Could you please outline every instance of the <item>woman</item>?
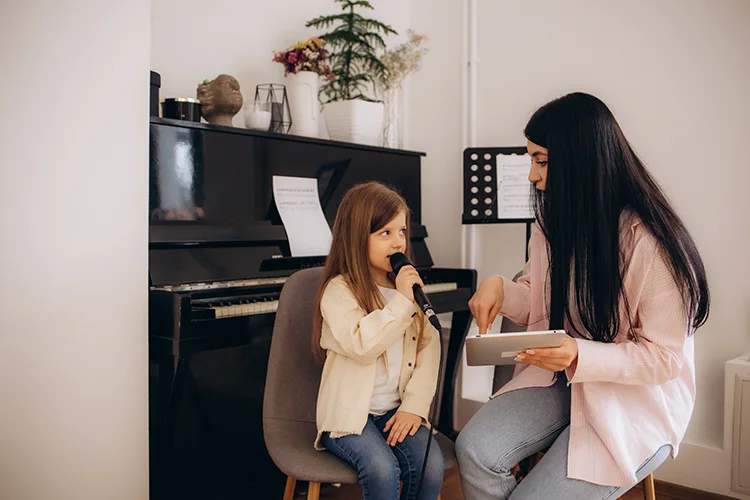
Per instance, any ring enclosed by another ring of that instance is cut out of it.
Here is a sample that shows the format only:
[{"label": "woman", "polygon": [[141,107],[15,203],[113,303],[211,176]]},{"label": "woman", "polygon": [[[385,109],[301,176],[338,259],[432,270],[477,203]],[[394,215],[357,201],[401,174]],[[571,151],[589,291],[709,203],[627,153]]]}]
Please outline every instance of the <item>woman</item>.
[{"label": "woman", "polygon": [[[525,130],[532,162],[529,180],[534,185],[536,220],[529,243],[529,260],[517,282],[496,276],[484,280],[469,305],[483,335],[499,313],[531,330],[564,329],[571,335],[559,348],[530,350],[520,354],[514,376],[469,422],[456,441],[464,494],[467,499],[504,498],[606,499],[618,497],[678,450],[694,408],[695,386],[692,333],[708,319],[709,295],[705,269],[691,236],[624,136],[607,105],[591,95],[574,93],[550,102],[534,113]],[[548,447],[544,458],[518,486],[509,470],[522,459]]]}]

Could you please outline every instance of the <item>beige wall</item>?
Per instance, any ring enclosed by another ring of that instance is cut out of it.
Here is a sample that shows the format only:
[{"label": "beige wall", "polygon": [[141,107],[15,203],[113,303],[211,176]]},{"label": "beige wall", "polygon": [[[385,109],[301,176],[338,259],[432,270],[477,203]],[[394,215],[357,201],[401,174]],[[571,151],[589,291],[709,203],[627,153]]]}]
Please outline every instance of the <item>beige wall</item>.
[{"label": "beige wall", "polygon": [[0,498],[16,500],[147,500],[147,287],[148,83],[150,30],[150,0],[109,1],[73,0],[64,3],[33,1],[3,3],[0,19],[0,65],[3,76],[0,94],[0,233],[3,237],[0,270]]}]

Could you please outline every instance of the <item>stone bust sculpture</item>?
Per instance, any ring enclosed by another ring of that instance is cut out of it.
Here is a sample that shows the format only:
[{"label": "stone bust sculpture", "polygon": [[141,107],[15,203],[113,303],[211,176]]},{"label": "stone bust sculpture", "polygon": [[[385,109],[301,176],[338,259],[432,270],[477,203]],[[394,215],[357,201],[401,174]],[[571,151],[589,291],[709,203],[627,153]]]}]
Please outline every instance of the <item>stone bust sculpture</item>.
[{"label": "stone bust sculpture", "polygon": [[243,99],[240,89],[239,83],[233,76],[222,74],[212,81],[206,84],[199,85],[197,89],[197,96],[201,103],[201,114],[210,124],[228,126],[232,126],[232,117],[239,112],[243,104]]}]

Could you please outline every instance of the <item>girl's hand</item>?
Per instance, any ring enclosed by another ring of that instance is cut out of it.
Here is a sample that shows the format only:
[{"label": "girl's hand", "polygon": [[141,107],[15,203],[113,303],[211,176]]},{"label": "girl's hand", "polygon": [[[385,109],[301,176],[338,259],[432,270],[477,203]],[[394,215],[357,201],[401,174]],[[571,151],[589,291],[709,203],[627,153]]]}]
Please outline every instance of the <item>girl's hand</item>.
[{"label": "girl's hand", "polygon": [[538,348],[530,349],[519,354],[515,359],[524,362],[555,372],[561,371],[569,367],[575,368],[577,363],[578,351],[578,344],[573,338],[567,337],[559,347],[549,348]]},{"label": "girl's hand", "polygon": [[504,292],[503,279],[499,276],[492,276],[483,281],[479,288],[469,302],[469,306],[472,314],[476,321],[479,328],[479,335],[485,334],[494,321],[504,301]]},{"label": "girl's hand", "polygon": [[407,297],[410,301],[414,302],[413,288],[413,284],[417,284],[421,287],[425,287],[418,273],[414,267],[410,265],[401,268],[395,280],[396,289],[402,294]]},{"label": "girl's hand", "polygon": [[386,440],[390,446],[394,446],[404,440],[407,435],[415,435],[419,428],[422,422],[422,418],[417,415],[406,412],[398,411],[389,419],[384,428],[384,432],[390,431]]}]

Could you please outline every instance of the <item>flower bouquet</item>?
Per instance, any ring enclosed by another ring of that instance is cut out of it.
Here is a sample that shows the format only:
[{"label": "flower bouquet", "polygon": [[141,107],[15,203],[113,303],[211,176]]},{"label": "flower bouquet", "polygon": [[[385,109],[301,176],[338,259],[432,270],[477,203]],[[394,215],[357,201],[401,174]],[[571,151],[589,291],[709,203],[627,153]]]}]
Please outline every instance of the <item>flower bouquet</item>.
[{"label": "flower bouquet", "polygon": [[299,42],[283,51],[274,51],[274,56],[273,61],[283,64],[285,69],[285,76],[305,71],[310,71],[324,77],[330,81],[335,80],[329,62],[329,53],[324,47],[326,42],[321,39],[316,37],[312,37],[307,40]]}]

